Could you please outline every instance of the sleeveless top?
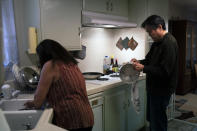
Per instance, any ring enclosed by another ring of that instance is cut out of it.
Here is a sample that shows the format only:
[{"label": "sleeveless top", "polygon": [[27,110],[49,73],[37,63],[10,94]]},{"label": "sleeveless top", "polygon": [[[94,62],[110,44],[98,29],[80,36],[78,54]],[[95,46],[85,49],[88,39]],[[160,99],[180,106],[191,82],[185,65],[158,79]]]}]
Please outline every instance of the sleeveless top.
[{"label": "sleeveless top", "polygon": [[60,79],[55,82],[53,82],[50,88],[47,96],[47,100],[50,106],[53,108],[54,112],[54,121],[56,125],[65,129],[74,129],[92,127],[94,123],[94,118],[92,110],[88,100],[88,98],[86,90],[85,80],[81,72],[76,64],[71,63],[69,64],[58,64],[60,72]]}]

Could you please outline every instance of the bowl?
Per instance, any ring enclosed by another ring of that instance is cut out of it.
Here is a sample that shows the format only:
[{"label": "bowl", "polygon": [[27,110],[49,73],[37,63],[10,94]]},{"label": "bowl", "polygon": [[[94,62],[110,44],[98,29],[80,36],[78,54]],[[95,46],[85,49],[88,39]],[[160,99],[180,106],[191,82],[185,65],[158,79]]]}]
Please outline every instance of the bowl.
[{"label": "bowl", "polygon": [[33,68],[29,67],[23,67],[19,72],[21,77],[22,77],[23,82],[26,86],[31,88],[34,89],[37,87],[39,80],[40,75],[39,77],[39,75]]}]

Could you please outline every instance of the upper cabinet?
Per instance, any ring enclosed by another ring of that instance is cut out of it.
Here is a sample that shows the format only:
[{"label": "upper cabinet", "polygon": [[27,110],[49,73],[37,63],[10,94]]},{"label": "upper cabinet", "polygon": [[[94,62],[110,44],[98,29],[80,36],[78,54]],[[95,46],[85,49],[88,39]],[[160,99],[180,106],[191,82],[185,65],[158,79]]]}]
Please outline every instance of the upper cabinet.
[{"label": "upper cabinet", "polygon": [[[16,21],[16,26],[21,28],[17,28],[21,30],[19,31],[25,33],[20,33],[16,34],[21,37],[20,38],[24,39],[24,43],[23,43],[26,49],[25,50],[29,49],[28,48],[28,31],[29,27],[35,27],[37,32],[38,39],[38,43],[43,40],[46,39],[52,39],[59,42],[61,44],[67,49],[70,50],[80,50],[81,48],[80,34],[81,20],[82,0],[23,0],[19,1],[15,0],[15,4],[16,4],[18,8],[20,6],[21,8],[17,10],[15,8],[15,15],[17,16]],[[20,40],[19,43],[21,43]]]},{"label": "upper cabinet", "polygon": [[158,15],[164,18],[165,22],[168,23],[168,13],[169,1],[167,0],[129,0],[129,20],[137,23],[140,27],[142,23],[148,16],[153,15]]},{"label": "upper cabinet", "polygon": [[70,50],[76,50],[81,48],[80,36],[81,18],[82,1],[80,0],[40,0],[41,18],[41,38],[43,39],[47,39],[47,38],[55,40],[59,42],[65,47]]},{"label": "upper cabinet", "polygon": [[83,0],[83,10],[93,11],[97,12],[110,14],[115,15],[124,16],[128,16],[128,0]]}]

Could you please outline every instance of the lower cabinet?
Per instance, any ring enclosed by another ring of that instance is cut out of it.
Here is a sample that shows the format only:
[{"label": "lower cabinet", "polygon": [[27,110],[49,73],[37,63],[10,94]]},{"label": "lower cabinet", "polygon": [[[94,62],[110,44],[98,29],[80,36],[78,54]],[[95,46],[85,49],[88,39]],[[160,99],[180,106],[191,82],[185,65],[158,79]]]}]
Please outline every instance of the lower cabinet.
[{"label": "lower cabinet", "polygon": [[[110,90],[106,92],[105,97],[105,131],[126,131],[126,108],[125,99],[126,93],[124,89],[118,89],[113,90]],[[120,88],[122,88],[121,86]]]},{"label": "lower cabinet", "polygon": [[143,81],[139,81],[136,86],[139,90],[140,104],[140,112],[138,113],[134,110],[133,105],[131,101],[131,87],[127,88],[127,95],[128,97],[127,96],[128,101],[130,101],[131,105],[130,103],[127,109],[127,131],[137,131],[144,127],[146,122],[146,94],[145,89],[146,91],[145,86],[145,80],[141,80]]},{"label": "lower cabinet", "polygon": [[97,93],[97,94],[89,96],[89,101],[92,108],[92,109],[94,116],[94,126],[92,131],[104,131],[104,98],[102,94],[103,93]]},{"label": "lower cabinet", "polygon": [[93,131],[137,131],[142,128],[146,125],[146,101],[145,84],[145,80],[139,80],[136,86],[139,88],[140,104],[140,112],[138,113],[135,112],[133,105],[131,101],[131,86],[126,84],[107,90],[101,93],[99,93],[89,96],[89,100],[94,114],[95,125],[94,123]]}]

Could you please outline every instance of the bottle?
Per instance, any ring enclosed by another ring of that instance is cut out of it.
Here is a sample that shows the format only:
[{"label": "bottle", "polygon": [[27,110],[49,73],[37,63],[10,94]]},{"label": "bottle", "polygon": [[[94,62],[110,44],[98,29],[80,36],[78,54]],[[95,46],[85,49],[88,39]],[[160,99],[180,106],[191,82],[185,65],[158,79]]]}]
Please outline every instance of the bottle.
[{"label": "bottle", "polygon": [[108,61],[109,57],[107,56],[104,57],[103,66],[103,73],[106,74],[108,69],[109,69],[109,65]]},{"label": "bottle", "polygon": [[8,84],[4,84],[1,88],[3,95],[5,99],[11,99],[12,95],[12,89],[10,85]]},{"label": "bottle", "polygon": [[115,72],[117,73],[119,71],[118,60],[116,58],[114,68],[115,68],[114,71]]},{"label": "bottle", "polygon": [[111,57],[110,70],[110,71],[114,72],[114,57],[112,55]]}]

